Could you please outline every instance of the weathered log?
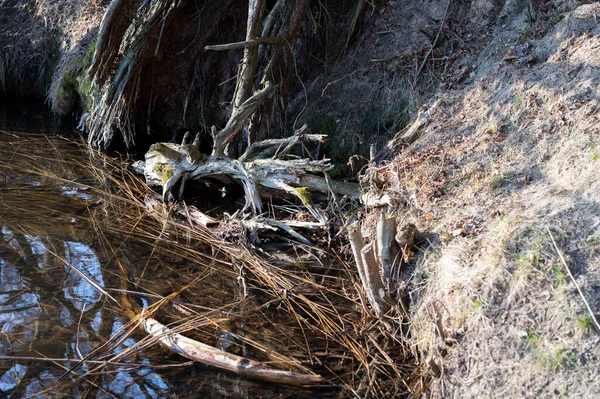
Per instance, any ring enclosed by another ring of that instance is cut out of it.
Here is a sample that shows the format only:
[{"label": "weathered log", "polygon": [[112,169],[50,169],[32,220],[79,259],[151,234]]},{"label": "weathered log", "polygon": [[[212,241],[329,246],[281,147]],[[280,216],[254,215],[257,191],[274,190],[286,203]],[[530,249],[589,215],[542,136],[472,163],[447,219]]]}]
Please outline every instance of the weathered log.
[{"label": "weathered log", "polygon": [[381,277],[377,260],[375,259],[373,245],[371,242],[365,246],[360,227],[360,222],[356,221],[348,226],[347,231],[349,240],[362,284],[369,302],[378,318],[384,322],[389,330],[393,330],[393,326],[386,317],[387,312],[393,307],[396,308],[397,304],[392,300],[384,286]]},{"label": "weathered log", "polygon": [[[358,185],[352,183],[348,183],[324,179],[322,177],[311,174],[305,174],[300,176],[299,177],[299,186],[311,188],[309,189],[323,193],[327,193],[331,192],[338,195],[347,196],[353,199],[358,199],[359,195],[359,190]],[[325,169],[321,171],[324,172],[329,169]]]},{"label": "weathered log", "polygon": [[321,376],[314,374],[306,374],[274,369],[252,360],[235,355],[191,339],[175,332],[159,322],[142,314],[141,322],[146,332],[172,351],[190,359],[200,362],[204,364],[233,372],[246,377],[258,379],[286,385],[301,386],[321,385],[326,382]]},{"label": "weathered log", "polygon": [[377,243],[378,257],[381,263],[384,282],[389,282],[390,274],[394,264],[399,259],[400,249],[395,239],[396,235],[396,218],[394,217],[386,216],[384,212],[382,212],[376,228],[377,236]]},{"label": "weathered log", "polygon": [[[242,184],[245,193],[246,203],[244,210],[251,207],[255,216],[262,212],[261,194],[266,189],[278,191],[282,196],[293,196],[299,199],[322,225],[328,219],[312,202],[312,192],[332,193],[358,198],[358,190],[354,187],[344,183],[328,181],[323,177],[313,174],[326,172],[330,168],[329,159],[314,160],[304,159],[260,159],[244,162],[221,156],[204,156],[198,151],[199,140],[197,135],[195,142],[188,145],[185,136],[183,144],[164,143],[153,144],[146,155],[146,162],[133,164],[135,169],[143,171],[149,186],[163,186],[163,202],[168,202],[172,190],[178,182],[181,182],[179,195],[172,195],[176,198],[181,196],[185,180],[198,180],[210,177],[236,181]],[[298,142],[290,139],[289,143],[294,144]],[[289,144],[282,152],[289,151]]]},{"label": "weathered log", "polygon": [[360,221],[355,221],[347,227],[348,238],[353,254],[353,256],[357,265],[357,269],[362,284],[365,290],[369,303],[375,303],[374,298],[371,299],[372,291],[367,289],[367,280],[361,252],[364,247],[364,239],[363,239],[360,227]]},{"label": "weathered log", "polygon": [[430,119],[435,113],[442,99],[438,99],[430,106],[428,108],[422,107],[415,118],[403,129],[395,134],[395,136],[388,142],[386,147],[378,154],[375,161],[378,162],[389,157],[400,148],[408,145],[416,141],[419,136],[420,129],[428,123]]},{"label": "weathered log", "polygon": [[305,203],[307,194],[298,190],[303,188],[327,194],[330,190],[339,195],[346,195],[352,198],[358,198],[358,190],[352,185],[339,182],[332,182],[328,184],[325,178],[312,174],[328,170],[330,166],[328,159],[318,160],[279,160],[275,159],[267,160],[257,160],[249,162],[242,162],[222,157],[208,157],[193,164],[187,164],[185,169],[169,169],[171,176],[165,180],[164,176],[160,175],[146,164],[139,162],[133,165],[135,169],[144,172],[148,186],[163,186],[163,198],[168,198],[168,194],[175,185],[177,179],[185,176],[185,180],[198,180],[210,177],[225,177],[242,183],[245,189],[248,205],[253,207],[255,214],[261,213],[262,209],[259,186],[276,190],[286,194],[295,196]]},{"label": "weathered log", "polygon": [[372,293],[368,296],[374,301],[371,304],[379,318],[383,318],[390,309],[392,302],[383,284],[379,270],[379,266],[375,258],[373,246],[373,242],[365,245],[361,251],[362,262],[366,279],[366,283],[365,290],[368,290]]},{"label": "weathered log", "polygon": [[[224,175],[242,183],[245,189],[247,204],[252,206],[255,214],[262,213],[259,186],[275,190],[298,197],[306,206],[308,202],[307,193],[301,189],[313,190],[326,193],[330,190],[325,179],[309,172],[322,172],[328,170],[329,166],[328,160],[307,160],[303,159],[297,160],[257,160],[249,162],[242,162],[225,158],[210,157],[206,161],[196,164],[188,173],[188,179],[197,180],[208,177]],[[356,199],[359,195],[356,190],[341,183],[331,186],[332,191],[342,195],[349,195]]]}]

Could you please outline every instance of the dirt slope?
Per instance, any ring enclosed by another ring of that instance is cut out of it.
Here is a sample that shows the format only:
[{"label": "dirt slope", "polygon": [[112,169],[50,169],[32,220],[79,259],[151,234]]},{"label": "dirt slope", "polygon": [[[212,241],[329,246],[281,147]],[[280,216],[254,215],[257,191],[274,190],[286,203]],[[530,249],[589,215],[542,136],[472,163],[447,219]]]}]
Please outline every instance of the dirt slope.
[{"label": "dirt slope", "polygon": [[526,3],[474,1],[465,12],[471,22],[466,25],[464,47],[456,50],[455,58],[447,67],[453,78],[436,75],[439,85],[419,97],[427,104],[441,98],[440,108],[417,141],[390,162],[379,165],[381,174],[388,177],[386,190],[404,204],[398,211],[399,219],[416,222],[420,229],[430,232],[431,245],[414,261],[414,270],[405,271],[411,297],[411,337],[432,377],[431,394],[435,397],[486,398],[491,397],[598,397],[600,393],[598,332],[579,292],[569,276],[569,270],[594,313],[600,311],[600,127],[597,114],[600,109],[600,26],[597,21],[599,2],[534,2],[533,15]]}]

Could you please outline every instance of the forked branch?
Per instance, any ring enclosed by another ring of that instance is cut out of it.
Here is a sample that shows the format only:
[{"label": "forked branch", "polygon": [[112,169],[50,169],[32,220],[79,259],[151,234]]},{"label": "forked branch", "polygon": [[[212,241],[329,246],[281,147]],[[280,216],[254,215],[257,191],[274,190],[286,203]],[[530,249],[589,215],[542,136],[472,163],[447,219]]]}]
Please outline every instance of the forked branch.
[{"label": "forked branch", "polygon": [[224,155],[226,145],[234,139],[237,134],[242,128],[244,124],[247,120],[266,99],[273,91],[276,87],[269,81],[267,81],[262,89],[253,95],[237,108],[235,109],[225,127],[215,135],[212,155],[218,157]]}]

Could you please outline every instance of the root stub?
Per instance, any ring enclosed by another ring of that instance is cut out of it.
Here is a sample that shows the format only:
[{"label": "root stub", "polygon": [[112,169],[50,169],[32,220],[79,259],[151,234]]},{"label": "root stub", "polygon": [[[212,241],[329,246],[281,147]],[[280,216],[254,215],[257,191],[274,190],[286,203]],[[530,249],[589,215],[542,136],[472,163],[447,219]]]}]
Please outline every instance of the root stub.
[{"label": "root stub", "polygon": [[304,374],[270,368],[258,362],[229,353],[186,337],[173,331],[155,319],[142,317],[142,324],[146,332],[172,351],[192,360],[200,362],[207,365],[234,372],[243,376],[281,384],[297,386],[318,386],[327,383],[321,376],[314,374]]}]

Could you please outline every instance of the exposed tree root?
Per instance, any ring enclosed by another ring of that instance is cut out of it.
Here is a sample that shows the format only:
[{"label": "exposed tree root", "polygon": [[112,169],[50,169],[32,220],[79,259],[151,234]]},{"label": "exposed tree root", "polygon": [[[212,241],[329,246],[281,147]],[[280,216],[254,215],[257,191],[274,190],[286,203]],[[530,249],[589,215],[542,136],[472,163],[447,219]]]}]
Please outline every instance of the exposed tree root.
[{"label": "exposed tree root", "polygon": [[[290,159],[262,158],[267,156],[280,157],[287,155],[295,145],[310,141],[323,141],[326,136],[305,134],[308,127],[304,126],[294,136],[284,139],[268,140],[254,144],[237,160],[222,156],[203,156],[199,152],[198,139],[188,145],[189,136],[185,136],[183,144],[158,143],[152,146],[146,157],[145,164],[137,163],[135,167],[139,171],[143,170],[148,184],[152,186],[162,186],[163,201],[168,202],[171,197],[180,198],[186,181],[214,178],[229,182],[234,181],[239,182],[244,188],[246,203],[243,211],[251,207],[254,216],[262,213],[262,197],[269,198],[273,196],[298,198],[302,203],[321,224],[326,224],[327,218],[313,203],[311,192],[330,193],[355,198],[359,196],[358,189],[349,184],[338,182],[330,182],[314,173],[325,173],[330,167],[329,160]],[[179,184],[179,193],[172,193],[173,188]]]}]

